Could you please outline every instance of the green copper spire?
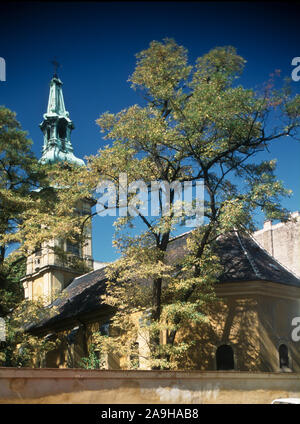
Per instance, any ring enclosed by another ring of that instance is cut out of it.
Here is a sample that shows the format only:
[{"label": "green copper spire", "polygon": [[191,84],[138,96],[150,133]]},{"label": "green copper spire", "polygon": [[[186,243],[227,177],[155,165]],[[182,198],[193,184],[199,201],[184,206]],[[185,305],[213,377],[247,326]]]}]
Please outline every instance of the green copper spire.
[{"label": "green copper spire", "polygon": [[69,115],[65,108],[62,89],[62,83],[55,72],[50,82],[50,90],[47,111],[43,116],[43,122],[39,125],[44,135],[44,142],[42,156],[40,160],[41,163],[54,163],[66,161],[73,164],[84,165],[84,161],[76,157],[73,153],[73,148],[71,142],[71,131],[75,128],[73,122],[70,120]]}]

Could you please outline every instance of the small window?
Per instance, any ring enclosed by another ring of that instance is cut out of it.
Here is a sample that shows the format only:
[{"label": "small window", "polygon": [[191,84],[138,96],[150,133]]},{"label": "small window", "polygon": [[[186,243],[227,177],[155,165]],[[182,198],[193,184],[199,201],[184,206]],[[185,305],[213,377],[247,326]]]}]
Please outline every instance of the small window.
[{"label": "small window", "polygon": [[284,344],[283,344],[279,346],[279,365],[281,369],[284,368],[288,368],[289,366],[289,362],[288,349],[286,345]]},{"label": "small window", "polygon": [[102,336],[109,336],[109,327],[110,323],[108,322],[104,323],[99,325],[99,331]]},{"label": "small window", "polygon": [[77,256],[80,256],[80,244],[79,242],[75,242],[75,243],[68,240],[67,239],[66,245],[66,249],[67,253],[70,253]]},{"label": "small window", "polygon": [[234,368],[234,360],[233,349],[228,345],[223,345],[218,347],[216,354],[217,370],[233,370]]}]

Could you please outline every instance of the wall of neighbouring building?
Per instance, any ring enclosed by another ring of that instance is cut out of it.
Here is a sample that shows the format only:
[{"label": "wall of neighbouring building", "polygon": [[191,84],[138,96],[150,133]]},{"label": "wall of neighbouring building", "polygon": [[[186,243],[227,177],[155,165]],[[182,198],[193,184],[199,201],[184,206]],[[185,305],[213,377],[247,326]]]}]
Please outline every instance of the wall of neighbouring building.
[{"label": "wall of neighbouring building", "polygon": [[294,212],[292,215],[295,221],[294,222],[280,223],[273,225],[271,221],[265,221],[263,229],[253,232],[253,236],[257,242],[283,265],[300,277],[300,216],[299,212]]},{"label": "wall of neighbouring building", "polygon": [[202,372],[194,371],[190,372],[154,371],[121,371],[99,370],[65,369],[56,370],[50,369],[32,369],[0,368],[0,403],[74,403],[115,404],[119,403],[140,404],[178,403],[183,404],[240,404],[244,403],[257,404],[269,404],[274,399],[280,397],[300,397],[300,375],[292,373],[259,373],[237,372]]}]

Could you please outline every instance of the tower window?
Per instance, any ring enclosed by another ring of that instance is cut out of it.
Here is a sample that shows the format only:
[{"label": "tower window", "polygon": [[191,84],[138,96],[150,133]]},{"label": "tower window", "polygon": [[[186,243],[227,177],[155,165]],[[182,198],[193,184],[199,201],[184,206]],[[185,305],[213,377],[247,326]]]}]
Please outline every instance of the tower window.
[{"label": "tower window", "polygon": [[79,242],[75,242],[75,243],[68,240],[67,239],[66,245],[66,249],[67,253],[70,253],[77,256],[80,256],[80,244]]},{"label": "tower window", "polygon": [[60,123],[58,127],[58,135],[60,139],[64,140],[66,137],[66,126],[62,123]]},{"label": "tower window", "polygon": [[60,121],[58,127],[58,138],[60,139],[61,143],[61,147],[62,151],[65,151],[66,145],[65,147],[66,137],[66,126],[64,121]]},{"label": "tower window", "polygon": [[233,349],[228,345],[223,345],[218,347],[216,354],[217,370],[233,370],[234,368],[234,360]]},{"label": "tower window", "polygon": [[47,130],[47,140],[50,140],[50,133],[51,135],[50,127],[48,127]]},{"label": "tower window", "polygon": [[288,349],[286,345],[285,344],[281,344],[279,347],[279,365],[281,369],[284,368],[288,368],[289,366],[289,362]]},{"label": "tower window", "polygon": [[34,252],[35,256],[41,256],[42,254],[42,245],[40,244],[39,243],[36,247]]}]

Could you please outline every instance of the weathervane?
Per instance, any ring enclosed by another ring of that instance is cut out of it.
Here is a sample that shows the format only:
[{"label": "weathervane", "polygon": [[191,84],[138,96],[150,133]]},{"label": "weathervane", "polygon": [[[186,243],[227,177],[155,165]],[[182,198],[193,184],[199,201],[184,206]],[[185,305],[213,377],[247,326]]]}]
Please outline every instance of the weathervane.
[{"label": "weathervane", "polygon": [[58,78],[56,77],[58,77],[57,74],[57,69],[62,66],[60,64],[56,59],[55,57],[51,62],[54,66],[54,77]]}]

